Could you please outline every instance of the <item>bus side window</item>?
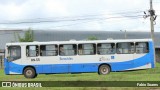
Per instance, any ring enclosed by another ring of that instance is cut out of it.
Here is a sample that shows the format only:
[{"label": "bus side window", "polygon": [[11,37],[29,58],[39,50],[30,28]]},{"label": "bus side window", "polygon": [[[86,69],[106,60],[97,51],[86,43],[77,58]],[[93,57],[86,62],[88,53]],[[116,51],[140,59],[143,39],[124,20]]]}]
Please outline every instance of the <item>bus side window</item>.
[{"label": "bus side window", "polygon": [[39,52],[38,45],[30,45],[26,47],[26,56],[29,57],[35,57],[39,55]]},{"label": "bus side window", "polygon": [[149,46],[147,42],[136,42],[136,52],[137,54],[142,53],[148,53],[149,51]]},{"label": "bus side window", "polygon": [[115,54],[115,44],[113,43],[101,43],[97,44],[97,54],[103,55],[108,54]]},{"label": "bus side window", "polygon": [[57,56],[58,54],[58,48],[57,50],[58,46],[56,45],[40,45],[40,56]]},{"label": "bus side window", "polygon": [[117,48],[117,54],[133,54],[134,52],[134,43],[132,42],[121,42],[116,44]]},{"label": "bus side window", "polygon": [[79,44],[78,47],[78,54],[81,55],[92,55],[96,54],[96,44]]},{"label": "bus side window", "polygon": [[62,45],[59,45],[59,55],[62,56],[70,56],[77,55],[77,45],[75,44],[66,44]]}]

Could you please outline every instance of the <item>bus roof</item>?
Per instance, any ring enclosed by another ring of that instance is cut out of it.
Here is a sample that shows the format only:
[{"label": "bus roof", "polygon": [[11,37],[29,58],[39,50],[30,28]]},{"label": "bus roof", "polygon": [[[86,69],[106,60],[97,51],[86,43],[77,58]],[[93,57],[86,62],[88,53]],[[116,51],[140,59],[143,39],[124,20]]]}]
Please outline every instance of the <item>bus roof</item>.
[{"label": "bus roof", "polygon": [[68,41],[54,41],[40,42],[35,41],[33,42],[18,42],[10,43],[6,43],[6,45],[29,45],[44,44],[71,44],[86,43],[110,43],[114,42],[112,43],[121,42],[143,42],[148,41],[146,42],[151,41],[153,40],[151,39],[117,39],[115,40],[89,40],[75,41],[76,40],[72,41],[74,40]]}]

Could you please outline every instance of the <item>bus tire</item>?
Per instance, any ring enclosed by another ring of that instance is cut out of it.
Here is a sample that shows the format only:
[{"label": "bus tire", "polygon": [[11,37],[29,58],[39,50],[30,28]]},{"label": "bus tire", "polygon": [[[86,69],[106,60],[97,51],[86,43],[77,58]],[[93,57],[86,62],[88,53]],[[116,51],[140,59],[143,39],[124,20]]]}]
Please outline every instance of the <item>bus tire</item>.
[{"label": "bus tire", "polygon": [[109,74],[111,70],[109,66],[107,65],[102,65],[99,67],[98,74],[103,75]]},{"label": "bus tire", "polygon": [[39,75],[37,73],[33,78],[35,78]]},{"label": "bus tire", "polygon": [[37,75],[35,69],[31,67],[26,67],[28,68],[25,68],[23,73],[26,78],[35,78]]}]

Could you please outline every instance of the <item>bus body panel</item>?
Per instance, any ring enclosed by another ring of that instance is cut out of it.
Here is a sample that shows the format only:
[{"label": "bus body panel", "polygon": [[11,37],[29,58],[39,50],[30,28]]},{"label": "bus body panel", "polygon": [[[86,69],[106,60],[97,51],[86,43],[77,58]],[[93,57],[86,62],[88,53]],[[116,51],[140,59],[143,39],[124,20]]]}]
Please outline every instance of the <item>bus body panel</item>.
[{"label": "bus body panel", "polygon": [[26,52],[25,50],[26,46],[24,45],[22,46],[22,50],[21,55],[22,55],[21,59],[16,60],[11,62],[8,61],[6,57],[4,60],[5,70],[5,74],[23,74],[23,69],[27,66],[32,66],[36,69],[36,73],[40,74],[41,73],[67,73],[86,72],[98,72],[98,69],[101,64],[109,64],[111,68],[111,71],[117,71],[134,70],[139,69],[154,68],[154,53],[153,42],[151,41],[149,41],[149,53],[137,54],[136,53],[132,54],[119,54],[101,55],[84,55],[66,56],[46,56],[28,57],[26,56]]},{"label": "bus body panel", "polygon": [[[106,61],[94,63],[78,63],[58,64],[60,63],[56,64],[57,63],[49,64],[30,64],[24,65],[16,64],[12,62],[11,61],[10,66],[15,67],[17,68],[9,68],[9,74],[22,74],[23,72],[23,68],[26,66],[32,66],[36,68],[36,72],[39,73],[65,73],[82,72],[97,72],[98,70],[99,65],[104,64],[109,64],[111,67],[111,71],[121,71],[128,70],[141,69],[152,68],[153,66],[152,67],[150,66],[154,63],[150,62],[150,54],[147,54],[143,56],[136,59],[120,62],[106,62]],[[137,68],[140,67],[142,68]],[[144,61],[145,59],[145,63]],[[142,67],[143,66],[145,67]]]}]

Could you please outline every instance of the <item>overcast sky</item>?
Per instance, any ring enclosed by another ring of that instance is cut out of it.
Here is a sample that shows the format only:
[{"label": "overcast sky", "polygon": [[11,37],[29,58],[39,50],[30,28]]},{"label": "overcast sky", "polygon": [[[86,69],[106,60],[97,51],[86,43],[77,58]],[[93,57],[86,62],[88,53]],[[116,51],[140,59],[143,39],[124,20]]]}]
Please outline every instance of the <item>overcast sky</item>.
[{"label": "overcast sky", "polygon": [[[150,21],[149,17],[145,19],[143,17],[144,13],[142,12],[148,12],[149,8],[149,0],[0,0],[0,30],[7,29],[24,29],[28,28],[48,30],[84,30],[109,31],[118,31],[122,30],[133,31],[150,31]],[[156,11],[156,15],[159,15],[156,20],[155,31],[160,31],[160,0],[153,0],[153,7]]]}]

